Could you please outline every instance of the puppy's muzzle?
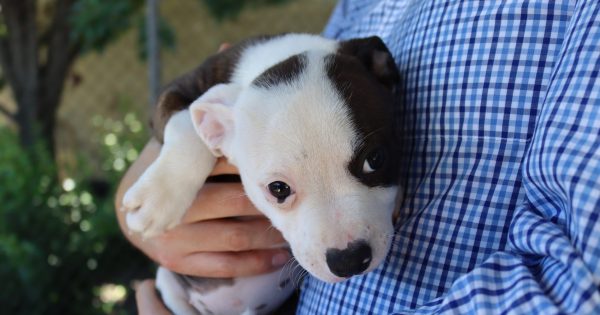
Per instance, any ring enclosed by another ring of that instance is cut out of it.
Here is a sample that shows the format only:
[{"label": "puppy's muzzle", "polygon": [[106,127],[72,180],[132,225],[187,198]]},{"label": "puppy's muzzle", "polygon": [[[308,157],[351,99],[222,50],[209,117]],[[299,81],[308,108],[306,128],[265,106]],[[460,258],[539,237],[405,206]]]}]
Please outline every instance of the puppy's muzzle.
[{"label": "puppy's muzzle", "polygon": [[326,251],[326,261],[331,272],[338,277],[347,278],[361,273],[368,268],[372,260],[372,250],[370,246],[366,241],[362,239],[349,243],[346,249],[341,249],[331,248]]}]

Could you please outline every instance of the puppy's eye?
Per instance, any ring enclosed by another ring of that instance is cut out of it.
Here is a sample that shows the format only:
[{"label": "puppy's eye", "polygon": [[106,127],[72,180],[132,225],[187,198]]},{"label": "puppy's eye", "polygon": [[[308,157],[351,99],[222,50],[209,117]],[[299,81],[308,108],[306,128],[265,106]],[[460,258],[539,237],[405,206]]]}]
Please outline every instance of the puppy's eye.
[{"label": "puppy's eye", "polygon": [[363,169],[362,171],[366,174],[371,173],[381,168],[383,165],[385,161],[386,155],[385,157],[385,152],[382,148],[378,148],[372,151],[367,155],[363,164]]},{"label": "puppy's eye", "polygon": [[284,182],[280,181],[276,181],[269,184],[268,183],[268,188],[271,194],[276,198],[278,203],[280,203],[280,204],[284,202],[286,198],[290,196],[292,192],[290,186]]}]

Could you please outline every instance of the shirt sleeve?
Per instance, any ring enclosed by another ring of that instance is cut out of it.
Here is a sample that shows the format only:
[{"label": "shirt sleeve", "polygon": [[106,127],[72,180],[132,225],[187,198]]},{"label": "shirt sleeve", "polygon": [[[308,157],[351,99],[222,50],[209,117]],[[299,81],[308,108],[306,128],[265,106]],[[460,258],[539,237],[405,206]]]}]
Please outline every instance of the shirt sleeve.
[{"label": "shirt sleeve", "polygon": [[[322,35],[328,38],[341,39],[348,39],[351,37],[364,37],[364,34],[358,34],[354,28],[356,22],[361,24],[365,21],[358,21],[359,18],[370,11],[382,2],[378,0],[340,0],[334,9],[323,31]],[[394,9],[393,12],[397,12]]]},{"label": "shirt sleeve", "polygon": [[337,3],[323,31],[322,35],[328,38],[337,38],[339,33],[343,27],[346,16],[346,11],[347,1],[342,0]]},{"label": "shirt sleeve", "polygon": [[527,200],[518,207],[510,225],[508,249],[492,255],[482,264],[455,282],[440,304],[420,308],[417,313],[465,313],[568,314],[600,314],[600,83],[600,4],[596,1],[578,1],[568,29],[541,108],[533,137],[523,163],[522,176]]}]

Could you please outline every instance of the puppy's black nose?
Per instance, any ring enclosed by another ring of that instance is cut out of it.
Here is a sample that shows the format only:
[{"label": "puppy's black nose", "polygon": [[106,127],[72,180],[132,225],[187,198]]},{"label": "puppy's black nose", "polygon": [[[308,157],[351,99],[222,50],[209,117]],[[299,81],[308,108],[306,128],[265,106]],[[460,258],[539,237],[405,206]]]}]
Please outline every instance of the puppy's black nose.
[{"label": "puppy's black nose", "polygon": [[339,249],[331,248],[326,251],[326,261],[332,273],[337,276],[345,278],[359,274],[368,268],[372,259],[372,250],[368,243],[364,240],[358,240],[348,244],[347,249]]}]

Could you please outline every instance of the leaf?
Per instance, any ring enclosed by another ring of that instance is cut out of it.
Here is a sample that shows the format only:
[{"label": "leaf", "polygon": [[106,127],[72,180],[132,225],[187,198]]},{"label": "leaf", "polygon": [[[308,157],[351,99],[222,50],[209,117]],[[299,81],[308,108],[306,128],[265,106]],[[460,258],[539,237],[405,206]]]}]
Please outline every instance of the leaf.
[{"label": "leaf", "polygon": [[71,27],[71,36],[74,41],[80,43],[83,53],[91,50],[102,51],[109,44],[131,27],[132,21],[139,13],[144,3],[144,0],[78,0],[73,6],[69,19]]},{"label": "leaf", "polygon": [[[159,44],[160,48],[164,48],[169,50],[174,51],[176,47],[176,36],[172,28],[165,19],[159,16],[158,21],[158,34]],[[148,52],[147,47],[146,19],[141,17],[138,21],[138,57],[142,60],[146,61]]]},{"label": "leaf", "polygon": [[286,0],[219,0],[200,0],[207,8],[212,15],[219,20],[230,19],[237,17],[240,13],[246,6],[250,6],[255,7],[263,5],[268,5],[281,4],[286,2],[290,0]]}]

